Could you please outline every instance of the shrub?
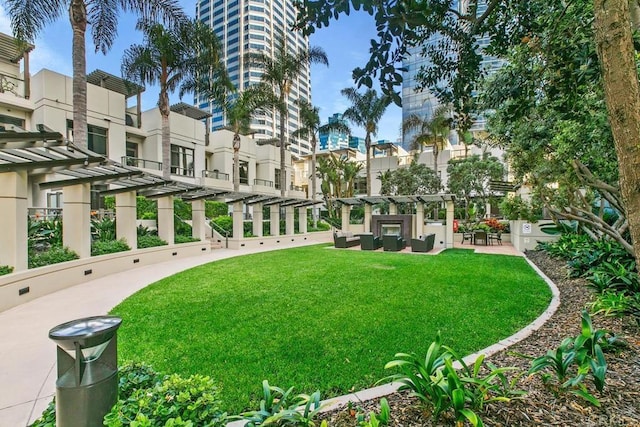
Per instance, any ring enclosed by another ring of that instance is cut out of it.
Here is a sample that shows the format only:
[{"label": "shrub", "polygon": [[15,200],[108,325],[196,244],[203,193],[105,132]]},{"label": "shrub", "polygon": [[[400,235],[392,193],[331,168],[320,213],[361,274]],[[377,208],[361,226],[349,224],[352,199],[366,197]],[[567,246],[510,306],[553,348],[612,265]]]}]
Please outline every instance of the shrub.
[{"label": "shrub", "polygon": [[138,237],[145,236],[153,236],[157,235],[157,230],[152,230],[145,226],[141,225],[140,224],[137,228],[137,235]]},{"label": "shrub", "polygon": [[157,202],[154,200],[150,200],[143,196],[136,196],[136,203],[137,219],[157,219]]},{"label": "shrub", "polygon": [[165,377],[151,387],[134,389],[131,395],[125,398],[120,398],[109,413],[104,417],[104,425],[111,427],[134,426],[198,426],[209,427],[226,425],[226,414],[221,410],[216,388],[210,378],[200,375],[194,375],[187,378],[175,374]]},{"label": "shrub", "polygon": [[208,218],[215,218],[221,216],[228,216],[228,208],[227,204],[223,202],[213,201],[205,201],[205,216]]},{"label": "shrub", "polygon": [[[219,402],[217,398],[217,391],[210,378],[197,375],[182,379],[179,375],[165,376],[158,373],[150,366],[143,363],[128,363],[119,368],[118,401],[104,419],[104,425],[112,427],[135,426],[202,426],[206,427],[221,426],[225,424],[226,416],[219,408]],[[31,427],[56,427],[55,405],[53,401],[43,413],[41,417],[33,423]]]},{"label": "shrub", "polygon": [[313,223],[312,221],[308,223],[308,232],[313,232],[326,231],[330,230],[331,226],[328,223],[320,221],[317,222],[317,227],[315,228],[313,227]]},{"label": "shrub", "polygon": [[[269,426],[293,426],[297,425],[308,426],[314,426],[312,421],[320,410],[320,394],[318,390],[310,396],[305,394],[293,395],[293,386],[286,391],[278,387],[270,386],[267,380],[263,380],[263,397],[260,403],[260,410],[245,412],[238,416],[228,417],[231,419],[244,420],[248,421],[244,427]],[[302,411],[297,410],[298,407],[303,407]]]},{"label": "shrub", "polygon": [[48,250],[43,252],[33,252],[29,253],[28,268],[34,268],[78,259],[80,257],[75,252],[65,247],[52,247]]},{"label": "shrub", "polygon": [[91,248],[91,255],[95,256],[126,251],[130,250],[130,247],[124,239],[119,240],[103,241],[98,240],[93,242]]},{"label": "shrub", "polygon": [[220,216],[214,219],[210,222],[216,225],[223,230],[228,233],[229,236],[232,236],[233,228],[233,220],[231,216]]},{"label": "shrub", "polygon": [[162,239],[157,236],[149,235],[139,236],[137,240],[138,249],[140,249],[159,246],[168,245],[168,243]]},{"label": "shrub", "polygon": [[189,236],[181,235],[176,235],[174,239],[174,243],[177,244],[185,243],[196,242],[200,241],[200,239]]},{"label": "shrub", "polygon": [[178,198],[174,198],[173,202],[174,210],[174,215],[178,216],[181,220],[188,220],[192,218],[192,208],[191,203],[186,202]]},{"label": "shrub", "polygon": [[51,220],[38,220],[34,221],[28,218],[28,246],[29,250],[44,251],[51,247],[58,247],[62,246],[62,220],[58,217],[56,217]]},{"label": "shrub", "polygon": [[4,265],[0,265],[0,276],[5,275],[12,273],[14,269],[12,266]]},{"label": "shrub", "polygon": [[505,197],[499,206],[500,211],[507,220],[524,220],[535,223],[542,218],[542,214],[541,209],[533,204],[522,199],[520,195],[512,197]]},{"label": "shrub", "polygon": [[[443,412],[451,410],[457,422],[462,425],[465,420],[475,426],[483,426],[482,421],[475,411],[482,409],[484,404],[498,401],[507,402],[512,398],[525,393],[514,389],[515,380],[509,381],[504,373],[516,368],[498,368],[491,364],[487,364],[488,374],[482,378],[480,373],[483,367],[484,355],[479,356],[471,368],[450,348],[442,345],[439,333],[435,341],[429,346],[426,357],[418,357],[413,354],[399,353],[395,355],[395,359],[385,364],[385,369],[399,368],[402,372],[383,379],[377,382],[396,381],[401,384],[399,390],[411,390],[410,396],[415,396],[424,404],[431,406],[436,422]],[[457,362],[462,368],[458,371],[452,366]]]},{"label": "shrub", "polygon": [[178,215],[174,215],[174,231],[175,235],[190,236],[192,235],[192,226],[184,221]]},{"label": "shrub", "polygon": [[115,220],[110,219],[106,217],[100,220],[96,219],[91,220],[91,232],[93,241],[107,242],[116,240],[116,225]]}]

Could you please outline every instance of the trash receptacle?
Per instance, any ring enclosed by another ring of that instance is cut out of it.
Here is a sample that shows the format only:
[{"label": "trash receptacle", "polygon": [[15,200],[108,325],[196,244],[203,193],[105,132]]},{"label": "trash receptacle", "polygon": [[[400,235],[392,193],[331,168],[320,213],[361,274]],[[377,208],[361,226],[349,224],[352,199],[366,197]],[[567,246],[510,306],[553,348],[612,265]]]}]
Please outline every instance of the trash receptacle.
[{"label": "trash receptacle", "polygon": [[118,389],[117,366],[117,331],[123,319],[112,316],[95,316],[75,320],[56,326],[49,331],[49,336],[57,345],[56,417],[57,427],[102,427],[104,416],[117,401]]}]

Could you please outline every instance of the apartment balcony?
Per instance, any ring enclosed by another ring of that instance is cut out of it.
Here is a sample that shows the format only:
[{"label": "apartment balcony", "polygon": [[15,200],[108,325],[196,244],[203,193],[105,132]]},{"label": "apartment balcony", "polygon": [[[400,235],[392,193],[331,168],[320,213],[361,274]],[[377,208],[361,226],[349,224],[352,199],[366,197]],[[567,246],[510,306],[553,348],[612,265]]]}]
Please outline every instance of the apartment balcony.
[{"label": "apartment balcony", "polygon": [[289,197],[298,198],[306,198],[307,196],[305,189],[302,187],[291,184],[289,187],[288,194]]},{"label": "apartment balcony", "polygon": [[33,103],[28,99],[29,95],[27,92],[27,86],[24,80],[14,76],[2,73],[0,73],[0,102],[4,104],[8,104],[24,110],[32,111],[34,108]]},{"label": "apartment balcony", "polygon": [[121,159],[121,163],[126,166],[130,166],[135,167],[153,175],[162,175],[162,162],[127,156],[123,156]]},{"label": "apartment balcony", "polygon": [[253,185],[252,190],[257,193],[270,194],[275,194],[274,182],[269,180],[259,179],[253,179]]},{"label": "apartment balcony", "polygon": [[230,180],[230,175],[226,173],[219,172],[218,170],[203,170],[200,185],[228,190],[233,190],[233,184]]}]

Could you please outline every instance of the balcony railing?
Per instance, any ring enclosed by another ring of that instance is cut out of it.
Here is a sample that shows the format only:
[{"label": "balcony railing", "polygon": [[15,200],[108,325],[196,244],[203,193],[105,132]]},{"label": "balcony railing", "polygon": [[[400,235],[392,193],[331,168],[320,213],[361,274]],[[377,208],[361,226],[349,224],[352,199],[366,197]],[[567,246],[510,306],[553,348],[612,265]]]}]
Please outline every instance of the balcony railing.
[{"label": "balcony railing", "polygon": [[274,185],[273,181],[266,180],[260,179],[254,179],[254,185],[259,185],[269,187],[273,187]]},{"label": "balcony railing", "polygon": [[133,157],[127,156],[123,156],[121,160],[123,165],[136,167],[146,169],[158,170],[162,170],[162,162],[160,162]]},{"label": "balcony railing", "polygon": [[297,191],[301,192],[304,191],[302,187],[291,184],[290,186],[290,190],[293,191]]},{"label": "balcony railing", "polygon": [[217,170],[203,170],[202,172],[202,176],[206,178],[210,178],[215,179],[228,181],[229,179],[229,174],[220,172]]}]

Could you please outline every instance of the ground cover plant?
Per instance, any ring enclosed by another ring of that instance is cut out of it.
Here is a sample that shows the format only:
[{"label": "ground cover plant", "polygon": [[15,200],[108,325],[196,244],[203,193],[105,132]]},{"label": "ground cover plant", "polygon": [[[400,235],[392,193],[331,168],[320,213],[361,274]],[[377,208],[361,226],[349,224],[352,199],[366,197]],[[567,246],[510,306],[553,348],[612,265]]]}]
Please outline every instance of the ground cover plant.
[{"label": "ground cover plant", "polygon": [[264,379],[283,388],[295,386],[298,393],[309,393],[320,390],[324,398],[367,387],[388,374],[383,367],[399,351],[425,354],[435,334],[441,331],[444,344],[464,354],[483,348],[511,334],[531,321],[544,310],[550,299],[550,290],[520,257],[475,254],[471,251],[451,250],[437,256],[412,256],[397,254],[334,250],[321,245],[258,254],[225,260],[188,270],[149,286],[116,307],[112,313],[125,319],[120,330],[120,357],[124,360],[140,360],[151,364],[159,370],[187,375],[199,373],[211,376],[220,386],[225,409],[237,413],[258,407],[262,394],[260,385]]}]

